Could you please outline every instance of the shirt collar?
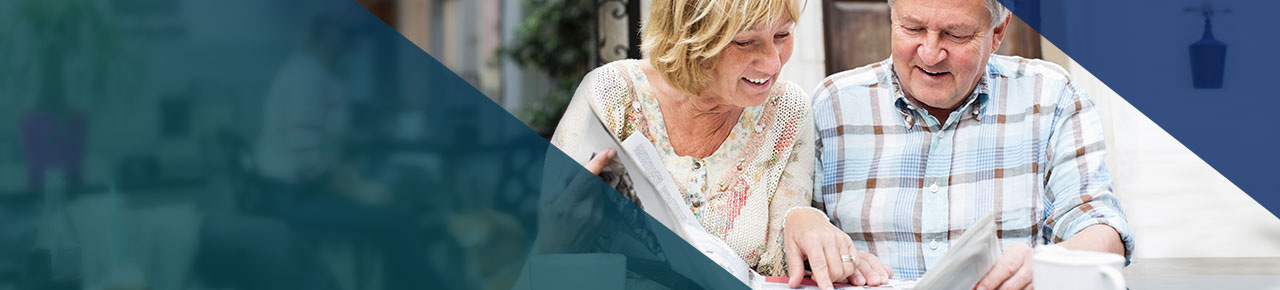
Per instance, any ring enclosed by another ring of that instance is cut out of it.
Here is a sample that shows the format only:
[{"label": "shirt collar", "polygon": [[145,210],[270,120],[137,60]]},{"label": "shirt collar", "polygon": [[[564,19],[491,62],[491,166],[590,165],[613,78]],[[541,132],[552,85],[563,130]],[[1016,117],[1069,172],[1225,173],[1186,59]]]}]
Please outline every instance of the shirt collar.
[{"label": "shirt collar", "polygon": [[[988,59],[986,67],[986,73],[983,74],[975,88],[966,101],[956,110],[970,112],[968,116],[976,120],[981,121],[981,116],[985,113],[986,105],[990,102],[991,88],[994,77],[1000,73],[999,69],[996,65],[993,57]],[[902,116],[908,128],[913,127],[916,116],[928,115],[927,110],[920,108],[909,101],[903,92],[896,73],[893,67],[892,58],[886,60],[884,66],[888,68],[888,72],[884,77],[888,79],[894,95],[894,104]]]}]

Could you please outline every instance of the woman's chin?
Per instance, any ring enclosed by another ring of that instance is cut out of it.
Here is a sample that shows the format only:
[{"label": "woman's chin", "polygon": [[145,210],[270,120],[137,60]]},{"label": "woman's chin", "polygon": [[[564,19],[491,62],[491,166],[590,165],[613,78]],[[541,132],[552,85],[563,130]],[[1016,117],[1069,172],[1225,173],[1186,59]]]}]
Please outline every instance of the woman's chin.
[{"label": "woman's chin", "polygon": [[768,90],[764,92],[743,92],[739,94],[738,105],[745,107],[751,107],[758,106],[765,103],[768,100],[769,96]]}]

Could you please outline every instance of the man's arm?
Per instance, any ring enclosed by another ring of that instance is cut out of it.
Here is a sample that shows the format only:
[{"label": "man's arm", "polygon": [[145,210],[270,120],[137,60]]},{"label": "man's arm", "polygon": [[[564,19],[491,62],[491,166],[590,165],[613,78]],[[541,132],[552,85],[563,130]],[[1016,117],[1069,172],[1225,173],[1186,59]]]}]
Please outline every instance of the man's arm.
[{"label": "man's arm", "polygon": [[1061,244],[1066,248],[1110,252],[1122,255],[1128,258],[1132,249],[1132,231],[1127,222],[1119,199],[1113,191],[1112,177],[1105,164],[1107,154],[1101,116],[1091,100],[1074,86],[1067,84],[1062,90],[1061,96],[1056,105],[1053,131],[1049,140],[1049,171],[1045,186],[1046,200],[1051,206],[1042,235],[1043,241]]},{"label": "man's arm", "polygon": [[[1067,83],[1055,108],[1054,129],[1049,140],[1049,177],[1045,185],[1046,201],[1052,205],[1040,236],[1032,238],[1059,244],[1070,249],[1111,252],[1129,257],[1132,245],[1131,233],[1118,199],[1112,191],[1111,177],[1104,164],[1106,152],[1101,119],[1092,102],[1081,92]],[[1031,286],[1033,252],[1029,244],[1017,243],[1006,248],[994,267],[975,285],[975,289],[1023,289]]]},{"label": "man's arm", "polygon": [[1069,249],[1094,251],[1114,253],[1120,255],[1125,255],[1125,246],[1120,235],[1115,229],[1110,226],[1102,224],[1096,224],[1088,227],[1066,240],[1058,244]]}]

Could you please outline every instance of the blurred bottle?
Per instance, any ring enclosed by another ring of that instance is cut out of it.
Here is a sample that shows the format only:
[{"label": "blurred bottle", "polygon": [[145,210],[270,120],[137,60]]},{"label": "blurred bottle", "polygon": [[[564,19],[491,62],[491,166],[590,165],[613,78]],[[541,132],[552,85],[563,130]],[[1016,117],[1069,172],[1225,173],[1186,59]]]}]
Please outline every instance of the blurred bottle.
[{"label": "blurred bottle", "polygon": [[69,217],[66,211],[66,197],[69,193],[67,180],[64,173],[60,170],[51,170],[46,173],[46,178],[43,185],[44,199],[43,208],[40,226],[37,230],[36,245],[37,249],[47,253],[48,279],[53,283],[67,283],[79,281],[81,277],[81,263],[80,246],[75,234],[72,229]]}]

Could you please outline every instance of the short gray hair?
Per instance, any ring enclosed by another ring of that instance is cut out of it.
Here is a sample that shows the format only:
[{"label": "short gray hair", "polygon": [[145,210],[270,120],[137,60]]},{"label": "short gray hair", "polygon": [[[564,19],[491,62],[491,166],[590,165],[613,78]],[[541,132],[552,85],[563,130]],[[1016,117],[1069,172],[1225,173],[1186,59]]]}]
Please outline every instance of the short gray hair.
[{"label": "short gray hair", "polygon": [[[991,17],[991,27],[993,28],[1001,23],[1009,14],[1009,10],[1002,4],[997,1],[999,0],[985,0],[985,5]],[[888,0],[888,4],[892,12],[894,0]]]}]

